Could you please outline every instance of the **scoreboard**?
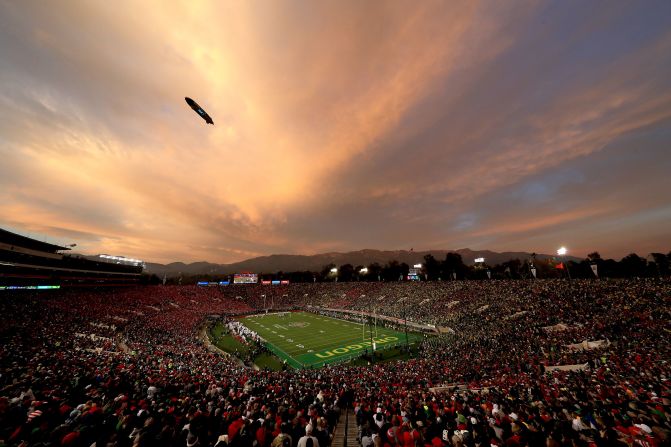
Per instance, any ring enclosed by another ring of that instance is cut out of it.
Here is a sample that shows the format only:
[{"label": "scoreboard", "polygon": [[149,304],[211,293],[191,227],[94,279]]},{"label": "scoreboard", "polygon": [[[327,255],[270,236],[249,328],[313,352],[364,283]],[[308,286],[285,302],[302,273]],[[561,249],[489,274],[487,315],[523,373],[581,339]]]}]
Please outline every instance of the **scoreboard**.
[{"label": "scoreboard", "polygon": [[236,284],[254,284],[258,283],[258,274],[254,273],[235,273],[234,276],[233,283]]}]

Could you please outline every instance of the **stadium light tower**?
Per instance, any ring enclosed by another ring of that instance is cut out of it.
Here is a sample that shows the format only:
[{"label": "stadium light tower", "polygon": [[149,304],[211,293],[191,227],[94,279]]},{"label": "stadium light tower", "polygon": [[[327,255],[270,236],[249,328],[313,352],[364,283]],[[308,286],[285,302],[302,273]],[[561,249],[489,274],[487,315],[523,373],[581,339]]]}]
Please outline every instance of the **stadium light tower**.
[{"label": "stadium light tower", "polygon": [[562,257],[562,263],[563,265],[566,270],[569,281],[571,279],[570,272],[568,265],[566,262],[565,257],[567,253],[568,252],[566,246],[562,246],[557,250],[557,254],[561,257]]}]

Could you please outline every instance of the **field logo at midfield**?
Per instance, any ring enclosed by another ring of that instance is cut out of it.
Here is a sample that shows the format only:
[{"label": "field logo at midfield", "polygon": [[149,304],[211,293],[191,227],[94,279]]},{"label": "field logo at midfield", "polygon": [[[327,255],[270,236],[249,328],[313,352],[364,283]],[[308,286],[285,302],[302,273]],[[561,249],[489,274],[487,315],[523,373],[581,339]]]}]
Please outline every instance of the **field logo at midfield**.
[{"label": "field logo at midfield", "polygon": [[298,321],[300,322],[292,322],[287,324],[287,326],[297,328],[304,328],[308,326],[309,326],[310,323],[308,322]]},{"label": "field logo at midfield", "polygon": [[[314,354],[318,357],[323,359],[331,357],[335,355],[339,355],[354,351],[356,351],[370,347],[373,344],[369,341],[363,341],[356,343],[352,344],[345,347],[341,347]],[[375,339],[373,340],[377,345],[384,344],[391,342],[398,341],[398,337],[392,336],[388,336],[381,338]]]}]

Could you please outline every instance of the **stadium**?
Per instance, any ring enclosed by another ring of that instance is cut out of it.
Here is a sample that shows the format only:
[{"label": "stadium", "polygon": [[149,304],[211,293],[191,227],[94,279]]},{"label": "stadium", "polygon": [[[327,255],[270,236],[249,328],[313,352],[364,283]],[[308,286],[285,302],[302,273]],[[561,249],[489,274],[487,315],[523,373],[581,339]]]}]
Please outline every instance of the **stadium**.
[{"label": "stadium", "polygon": [[0,0],[0,447],[671,447],[671,1],[313,0],[68,0],[64,1]]},{"label": "stadium", "polygon": [[244,284],[219,282],[184,285],[143,285],[137,277],[142,269],[141,260],[131,262],[70,259],[65,248],[4,231],[2,235],[2,295],[0,437],[6,445],[200,445],[273,446],[289,438],[294,445],[309,432],[319,446],[392,445],[614,445],[623,442],[662,446],[667,441],[671,403],[669,392],[669,333],[671,286],[668,278],[618,279],[580,279],[318,282],[265,285],[246,272]]}]

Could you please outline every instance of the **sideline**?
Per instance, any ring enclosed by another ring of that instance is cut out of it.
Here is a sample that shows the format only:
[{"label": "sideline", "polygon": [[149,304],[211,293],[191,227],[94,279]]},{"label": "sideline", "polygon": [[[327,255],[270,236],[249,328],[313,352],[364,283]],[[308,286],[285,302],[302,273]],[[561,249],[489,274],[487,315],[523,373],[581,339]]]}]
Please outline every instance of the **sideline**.
[{"label": "sideline", "polygon": [[[198,337],[204,344],[207,349],[211,351],[228,357],[232,359],[242,366],[247,367],[241,359],[221,349],[214,344],[212,342],[209,335],[208,326],[206,322],[200,328]],[[260,368],[254,363],[251,367],[255,370],[260,370]]]}]

